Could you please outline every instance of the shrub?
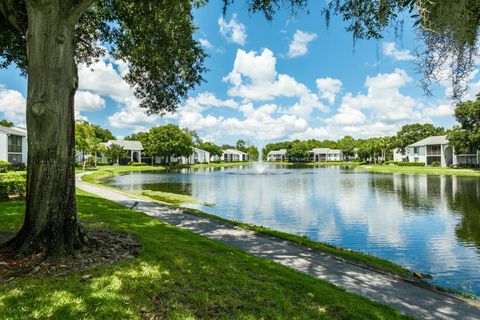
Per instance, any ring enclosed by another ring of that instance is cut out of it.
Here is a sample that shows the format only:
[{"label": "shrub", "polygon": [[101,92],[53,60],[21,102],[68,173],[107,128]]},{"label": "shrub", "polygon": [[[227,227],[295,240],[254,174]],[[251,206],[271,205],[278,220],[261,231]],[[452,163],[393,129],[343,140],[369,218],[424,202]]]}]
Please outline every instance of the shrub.
[{"label": "shrub", "polygon": [[13,165],[13,170],[18,171],[26,171],[27,168],[25,163],[21,163],[19,164]]},{"label": "shrub", "polygon": [[147,166],[147,164],[142,162],[129,162],[128,165],[131,166]]},{"label": "shrub", "polygon": [[416,166],[420,167],[425,166],[425,163],[423,162],[398,162],[397,165],[400,166]]},{"label": "shrub", "polygon": [[385,161],[384,164],[385,165],[398,165],[398,162],[393,160],[387,160],[389,161]]},{"label": "shrub", "polygon": [[110,164],[107,162],[99,162],[98,161],[97,166],[107,166]]},{"label": "shrub", "polygon": [[11,170],[11,166],[12,166],[9,162],[1,161],[0,162],[0,173],[4,173],[7,172]]},{"label": "shrub", "polygon": [[441,162],[437,161],[433,161],[431,165],[433,167],[440,167],[441,166]]},{"label": "shrub", "polygon": [[10,196],[20,196],[25,197],[26,193],[26,182],[25,175],[16,174],[12,175],[3,176],[0,180],[0,199],[6,199]]}]

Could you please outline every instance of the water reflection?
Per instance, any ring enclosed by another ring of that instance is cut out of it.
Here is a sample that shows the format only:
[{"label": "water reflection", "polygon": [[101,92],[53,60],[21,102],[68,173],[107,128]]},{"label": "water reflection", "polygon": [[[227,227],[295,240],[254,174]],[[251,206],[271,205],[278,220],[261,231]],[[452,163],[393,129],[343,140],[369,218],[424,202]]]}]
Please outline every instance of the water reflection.
[{"label": "water reflection", "polygon": [[128,190],[154,190],[189,194],[203,201],[217,203],[214,207],[191,206],[227,218],[307,236],[315,240],[328,242],[370,253],[393,260],[412,269],[433,274],[435,283],[480,294],[480,179],[472,178],[441,176],[369,174],[346,168],[302,168],[280,167],[273,171],[279,174],[259,175],[231,174],[244,172],[244,167],[228,168],[208,168],[195,170],[187,169],[172,173],[136,173],[111,179],[108,184]]},{"label": "water reflection", "polygon": [[394,175],[392,176],[385,176],[370,179],[370,183],[372,187],[381,191],[386,195],[396,194],[405,213],[414,215],[423,214],[456,214],[461,220],[456,227],[456,234],[459,240],[474,245],[480,250],[480,179],[471,177],[442,176],[412,175]]}]

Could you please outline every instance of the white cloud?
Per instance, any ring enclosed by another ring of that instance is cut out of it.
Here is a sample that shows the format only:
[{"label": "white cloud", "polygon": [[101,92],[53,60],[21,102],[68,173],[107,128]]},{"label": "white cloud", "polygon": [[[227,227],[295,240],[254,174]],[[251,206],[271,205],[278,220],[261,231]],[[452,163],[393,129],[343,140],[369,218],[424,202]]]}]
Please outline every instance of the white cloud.
[{"label": "white cloud", "polygon": [[7,89],[4,85],[0,84],[0,112],[3,112],[6,119],[13,122],[17,123],[21,122],[25,122],[26,106],[26,100],[20,92],[15,90]]},{"label": "white cloud", "polygon": [[237,15],[233,13],[232,18],[228,23],[221,17],[217,20],[220,28],[219,31],[228,41],[233,42],[237,44],[242,46],[245,44],[247,36],[246,29],[245,25],[237,21]]},{"label": "white cloud", "polygon": [[202,46],[207,49],[212,49],[214,48],[212,44],[210,43],[208,39],[204,38],[200,38],[199,41],[201,45]]},{"label": "white cloud", "polygon": [[400,50],[396,48],[396,44],[393,42],[385,42],[383,45],[383,54],[386,56],[391,57],[395,60],[402,61],[414,60],[415,56],[412,55],[410,51],[406,49]]},{"label": "white cloud", "polygon": [[230,83],[235,86],[241,85],[243,80],[242,77],[248,77],[253,84],[256,84],[274,81],[277,74],[275,69],[276,59],[273,54],[273,52],[268,49],[264,49],[261,54],[257,55],[256,51],[249,51],[248,53],[241,49],[238,48],[232,71],[222,80],[230,82]]},{"label": "white cloud", "polygon": [[108,57],[103,58],[103,59],[88,66],[84,64],[80,64],[78,69],[79,77],[79,90],[86,90],[101,96],[108,96],[118,102],[123,102],[124,100],[133,98],[133,92],[130,86],[122,77],[122,72],[125,72],[125,62],[121,61],[114,61],[116,66],[118,67],[118,70],[115,69],[114,64],[110,61]]},{"label": "white cloud", "polygon": [[427,117],[450,117],[454,115],[454,106],[450,103],[447,102],[449,101],[445,101],[445,102],[435,106],[425,108],[423,112],[424,116]]},{"label": "white cloud", "polygon": [[300,30],[296,30],[293,39],[290,44],[289,46],[288,57],[292,58],[302,56],[308,53],[308,45],[309,43],[317,38],[317,34],[313,33],[304,32]]},{"label": "white cloud", "polygon": [[100,95],[94,94],[89,91],[84,91],[80,90],[75,93],[75,109],[79,111],[97,111],[103,109],[105,106],[105,101]]},{"label": "white cloud", "polygon": [[415,108],[419,107],[419,103],[411,97],[400,94],[399,89],[404,86],[412,80],[403,69],[395,69],[395,72],[387,74],[379,74],[373,77],[367,77],[365,84],[368,90],[366,95],[362,94],[352,95],[350,92],[343,97],[341,107],[345,108],[360,109],[366,109],[371,112],[373,120],[392,122],[399,121],[417,121],[422,119],[422,114]]},{"label": "white cloud", "polygon": [[84,121],[89,122],[89,121],[88,117],[81,115],[79,111],[75,110],[74,112],[74,116],[75,120]]},{"label": "white cloud", "polygon": [[201,92],[196,97],[192,97],[188,98],[183,108],[187,108],[188,110],[201,111],[211,107],[225,107],[235,109],[239,107],[238,103],[232,99],[222,100],[217,98],[213,93],[209,92]]},{"label": "white cloud", "polygon": [[316,80],[316,86],[319,92],[319,95],[321,99],[326,99],[332,105],[335,101],[336,94],[340,92],[342,87],[342,82],[339,80],[328,77],[326,78],[320,78]]},{"label": "white cloud", "polygon": [[362,138],[379,136],[392,135],[400,129],[403,124],[415,122],[431,122],[428,112],[447,113],[444,106],[428,108],[422,103],[412,97],[402,94],[400,90],[413,80],[400,68],[391,73],[380,73],[375,76],[367,77],[365,84],[368,92],[355,94],[347,93],[341,99],[340,106],[335,114],[324,120],[324,126],[310,127],[303,133],[295,135],[296,138],[303,138],[336,139],[346,135]]},{"label": "white cloud", "polygon": [[121,110],[108,117],[108,121],[111,126],[115,128],[124,128],[133,129],[135,132],[142,131],[145,125],[152,124],[158,119],[158,116],[152,115],[150,116],[145,113],[145,109],[139,107],[139,102],[136,100],[125,100],[124,105]]},{"label": "white cloud", "polygon": [[292,77],[286,74],[278,74],[276,70],[276,58],[269,49],[264,49],[259,55],[254,51],[246,52],[242,49],[238,49],[233,68],[232,70],[223,80],[230,84],[228,91],[229,96],[242,98],[245,102],[252,101],[268,101],[280,97],[295,98],[299,99],[292,107],[282,109],[284,113],[292,114],[307,119],[312,111],[316,109],[327,111],[328,107],[321,103],[318,96],[310,91],[305,85],[297,81]]},{"label": "white cloud", "polygon": [[282,115],[275,117],[278,113],[279,107],[274,104],[266,104],[256,108],[250,103],[239,106],[239,110],[242,114],[243,118],[230,117],[226,118],[222,116],[205,115],[198,111],[192,110],[180,110],[178,122],[181,127],[187,127],[196,130],[200,130],[211,139],[218,137],[222,137],[226,135],[251,137],[262,140],[267,140],[280,138],[296,133],[304,131],[309,125],[305,120],[293,115]]},{"label": "white cloud", "polygon": [[[101,106],[104,101],[100,96],[104,96],[109,97],[118,103],[120,110],[107,118],[110,125],[115,128],[119,128],[132,129],[134,132],[145,129],[145,125],[152,125],[158,118],[158,116],[149,116],[145,114],[145,109],[139,107],[139,102],[134,95],[133,90],[127,82],[121,77],[128,72],[128,63],[121,60],[112,60],[108,57],[105,57],[89,66],[82,64],[79,67],[79,89],[88,92],[87,94],[80,93],[80,98],[76,99],[88,98],[97,107]],[[95,108],[91,104],[91,109]]]},{"label": "white cloud", "polygon": [[339,109],[337,114],[330,118],[326,119],[326,122],[339,125],[358,125],[364,123],[367,119],[365,115],[361,111],[348,106],[341,106]]}]

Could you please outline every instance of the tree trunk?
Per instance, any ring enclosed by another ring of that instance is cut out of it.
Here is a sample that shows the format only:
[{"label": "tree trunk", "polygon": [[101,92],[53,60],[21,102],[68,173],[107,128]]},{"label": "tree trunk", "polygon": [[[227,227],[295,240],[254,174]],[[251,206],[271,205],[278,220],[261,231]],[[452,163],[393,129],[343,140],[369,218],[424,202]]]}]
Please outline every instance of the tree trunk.
[{"label": "tree trunk", "polygon": [[77,68],[74,59],[74,22],[68,20],[68,14],[64,0],[50,0],[33,2],[27,1],[28,24],[27,41],[28,71],[27,121],[28,137],[27,193],[25,222],[17,236],[7,243],[4,247],[19,256],[25,256],[42,251],[49,256],[61,256],[70,255],[87,240],[78,221],[76,209],[74,165],[74,143],[75,139],[74,128],[74,97],[78,84]]}]

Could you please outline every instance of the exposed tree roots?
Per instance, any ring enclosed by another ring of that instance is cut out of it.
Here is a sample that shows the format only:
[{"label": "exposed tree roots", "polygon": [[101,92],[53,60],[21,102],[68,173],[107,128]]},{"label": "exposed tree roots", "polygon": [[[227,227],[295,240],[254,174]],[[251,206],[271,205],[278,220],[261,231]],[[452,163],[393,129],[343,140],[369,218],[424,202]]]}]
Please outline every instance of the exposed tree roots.
[{"label": "exposed tree roots", "polygon": [[[88,241],[77,247],[72,254],[61,256],[47,254],[48,251],[40,246],[40,250],[34,252],[28,255],[24,255],[24,251],[20,256],[15,249],[15,241],[8,241],[0,250],[0,280],[6,280],[12,278],[24,276],[65,275],[74,272],[78,272],[94,266],[103,265],[110,265],[122,260],[135,257],[140,253],[141,246],[135,238],[130,235],[110,230],[100,229],[92,229],[87,233],[89,234]],[[0,243],[5,241],[9,235],[0,233]]]}]

